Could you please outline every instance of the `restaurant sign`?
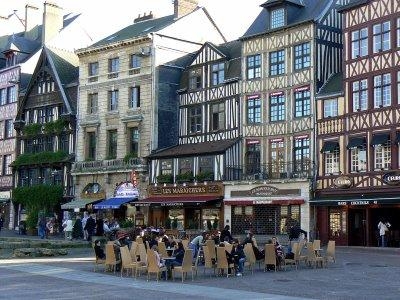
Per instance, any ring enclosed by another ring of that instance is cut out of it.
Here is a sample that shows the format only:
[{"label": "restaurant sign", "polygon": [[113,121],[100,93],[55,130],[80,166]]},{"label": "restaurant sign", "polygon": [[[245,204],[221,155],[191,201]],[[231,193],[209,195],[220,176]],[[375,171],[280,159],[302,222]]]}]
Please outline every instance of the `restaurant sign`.
[{"label": "restaurant sign", "polygon": [[376,200],[356,200],[354,201],[339,201],[338,200],[337,205],[341,206],[352,205],[359,205],[357,206],[364,205],[369,205],[378,204],[378,201]]},{"label": "restaurant sign", "polygon": [[389,172],[385,174],[384,174],[382,178],[385,183],[389,185],[399,185],[400,183],[400,171],[391,171],[393,172]]},{"label": "restaurant sign", "polygon": [[148,190],[148,194],[151,195],[179,196],[192,195],[208,195],[223,196],[223,190],[222,185],[218,184],[209,184],[205,185],[201,184],[196,185],[189,185],[183,186],[184,185],[174,186],[149,186]]},{"label": "restaurant sign", "polygon": [[116,197],[138,198],[139,196],[139,192],[137,188],[131,182],[127,181],[128,182],[125,182],[118,184],[115,190],[114,195]]},{"label": "restaurant sign", "polygon": [[344,189],[349,188],[353,185],[353,179],[347,176],[339,176],[334,180],[334,184],[336,187]]},{"label": "restaurant sign", "polygon": [[260,186],[250,190],[250,195],[253,196],[269,196],[277,194],[278,190],[277,188],[270,186]]}]

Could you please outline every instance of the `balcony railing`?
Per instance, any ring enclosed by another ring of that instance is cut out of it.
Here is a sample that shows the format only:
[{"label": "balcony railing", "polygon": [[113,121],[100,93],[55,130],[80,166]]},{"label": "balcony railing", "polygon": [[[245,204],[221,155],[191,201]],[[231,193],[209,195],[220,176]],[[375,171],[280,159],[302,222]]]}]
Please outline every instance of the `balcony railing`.
[{"label": "balcony railing", "polygon": [[312,162],[308,161],[306,162],[284,162],[274,163],[260,164],[252,165],[252,164],[232,166],[227,166],[225,169],[225,175],[224,177],[226,181],[245,180],[258,180],[281,179],[307,179],[311,178],[313,173]]},{"label": "balcony railing", "polygon": [[130,170],[134,168],[138,171],[146,171],[147,167],[146,161],[142,158],[132,158],[127,161],[123,159],[101,160],[80,162],[76,162],[73,164],[72,173],[100,172],[105,172],[122,170]]}]

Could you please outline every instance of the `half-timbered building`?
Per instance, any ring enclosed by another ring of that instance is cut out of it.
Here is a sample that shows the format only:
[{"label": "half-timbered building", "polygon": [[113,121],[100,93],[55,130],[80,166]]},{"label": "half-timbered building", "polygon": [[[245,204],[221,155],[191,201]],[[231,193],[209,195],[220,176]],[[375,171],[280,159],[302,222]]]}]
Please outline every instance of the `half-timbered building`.
[{"label": "half-timbered building", "polygon": [[314,162],[312,154],[314,149],[314,96],[331,75],[341,69],[342,46],[341,41],[341,19],[335,8],[340,1],[280,1],[270,0],[262,4],[263,9],[242,38],[242,77],[241,118],[243,141],[243,165],[237,166],[239,182],[225,188],[225,221],[230,223],[233,233],[240,233],[250,229],[259,234],[282,234],[286,232],[286,223],[291,219],[296,219],[304,230],[313,232],[314,228],[309,225],[314,223],[310,218],[309,201]]},{"label": "half-timbered building", "polygon": [[138,198],[137,192],[130,198],[121,199],[117,196],[115,187],[121,183],[130,181],[135,177],[140,200],[146,197],[147,193],[148,168],[145,159],[154,149],[175,145],[177,140],[177,120],[175,94],[179,80],[175,78],[174,71],[169,72],[170,78],[160,76],[157,67],[167,62],[198,50],[204,40],[208,39],[221,44],[225,39],[205,9],[197,6],[198,0],[175,0],[174,5],[174,14],[156,18],[152,13],[140,16],[130,25],[86,48],[77,50],[80,61],[80,87],[78,120],[79,124],[78,134],[77,160],[73,169],[76,187],[76,196],[80,199],[85,193],[86,187],[95,184],[101,186],[108,202],[95,204],[94,208],[114,208],[105,212],[120,217],[136,217],[140,213],[129,203]]},{"label": "half-timbered building", "polygon": [[178,125],[179,139],[176,146],[158,151],[149,156],[151,170],[150,184],[148,188],[149,197],[141,201],[139,205],[147,205],[151,207],[150,216],[151,224],[169,224],[168,220],[175,220],[178,227],[195,230],[220,229],[220,222],[224,219],[223,215],[222,202],[224,186],[221,181],[228,179],[236,170],[227,167],[239,164],[241,156],[240,129],[239,89],[241,45],[239,41],[233,41],[219,45],[215,45],[209,42],[205,43],[199,51],[192,56],[182,74],[178,92],[179,110],[179,121]]},{"label": "half-timbered building", "polygon": [[399,161],[399,91],[400,73],[399,68],[400,26],[400,6],[398,1],[388,0],[378,1],[353,1],[339,9],[344,17],[344,66],[343,73],[344,105],[333,104],[335,99],[320,100],[321,113],[317,124],[318,138],[317,146],[319,161],[315,203],[318,216],[318,230],[323,240],[334,239],[341,245],[378,246],[379,237],[378,224],[381,219],[387,220],[392,226],[388,234],[389,246],[400,246],[400,225],[398,217],[400,204],[399,191],[400,178]]}]

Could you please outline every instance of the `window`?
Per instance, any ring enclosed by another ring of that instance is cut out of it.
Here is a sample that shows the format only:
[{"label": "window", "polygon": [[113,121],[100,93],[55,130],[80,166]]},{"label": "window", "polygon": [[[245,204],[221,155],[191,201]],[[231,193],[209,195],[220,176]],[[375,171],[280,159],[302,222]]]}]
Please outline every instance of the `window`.
[{"label": "window", "polygon": [[129,143],[129,150],[128,148],[129,153],[134,154],[137,156],[139,152],[139,129],[136,127],[131,127],[133,128],[129,128],[129,135],[128,139]]},{"label": "window", "polygon": [[390,73],[389,73],[381,75],[375,76],[374,77],[374,106],[375,108],[382,107],[386,107],[391,105],[391,77]]},{"label": "window", "polygon": [[337,99],[326,99],[328,100],[324,100],[324,118],[332,117],[336,117],[338,114],[338,104]]},{"label": "window", "polygon": [[212,104],[211,109],[211,130],[215,131],[216,130],[221,130],[225,129],[225,107],[224,103],[219,103],[215,104]]},{"label": "window", "polygon": [[337,237],[336,238],[346,235],[347,229],[347,211],[341,209],[335,208],[329,208],[329,228],[330,232],[329,233],[331,238]]},{"label": "window", "polygon": [[94,82],[98,80],[99,68],[99,64],[98,62],[88,63],[88,70],[89,82]]},{"label": "window", "polygon": [[275,51],[270,53],[270,76],[272,76],[281,75],[285,73],[285,54],[284,50],[278,50],[280,51]]},{"label": "window", "polygon": [[7,53],[5,53],[6,62],[6,66],[7,68],[13,66],[15,66],[17,63],[17,57],[16,53],[15,53],[11,51]]},{"label": "window", "polygon": [[3,158],[2,174],[3,176],[8,175],[12,175],[12,169],[10,165],[12,162],[12,155],[10,154],[6,155],[4,155]]},{"label": "window", "polygon": [[285,162],[285,155],[284,140],[282,139],[275,139],[270,142],[270,160],[271,166],[270,170],[269,175],[272,178],[280,178],[282,173],[283,174],[284,174],[286,169]]},{"label": "window", "polygon": [[177,161],[179,162],[178,167],[179,167],[179,171],[178,175],[179,174],[193,173],[193,159],[191,158],[181,158]]},{"label": "window", "polygon": [[116,159],[117,155],[117,130],[109,130],[108,133],[108,148],[107,159]]},{"label": "window", "polygon": [[351,48],[352,46],[351,53],[351,58],[354,59],[358,57],[362,57],[368,55],[368,29],[366,28],[362,28],[362,29],[354,31],[351,34]]},{"label": "window", "polygon": [[4,105],[7,104],[7,89],[5,88],[1,89],[0,90],[0,105]]},{"label": "window", "polygon": [[197,68],[189,71],[189,89],[193,90],[198,89],[200,89],[202,86],[202,70],[201,68]]},{"label": "window", "polygon": [[246,58],[246,62],[247,78],[248,80],[261,77],[261,55],[259,54],[255,55],[247,56]]},{"label": "window", "polygon": [[284,8],[280,8],[271,11],[271,21],[270,19],[271,25],[271,29],[272,29],[284,26],[285,24],[285,12]]},{"label": "window", "polygon": [[261,168],[260,167],[260,141],[258,140],[249,140],[247,141],[245,158],[246,166],[246,174],[252,175],[253,174],[260,173]]},{"label": "window", "polygon": [[277,94],[271,94],[270,99],[270,121],[272,122],[281,121],[285,120],[285,98],[283,93],[279,93]]},{"label": "window", "polygon": [[375,166],[375,170],[386,170],[390,168],[391,160],[391,147],[389,139],[387,142],[383,144],[379,144],[374,146],[374,154]]},{"label": "window", "polygon": [[224,79],[225,64],[223,63],[212,64],[211,78],[212,80],[212,86],[215,86],[220,84],[223,83]]},{"label": "window", "polygon": [[43,124],[46,122],[46,110],[45,108],[41,108],[39,109],[38,110],[38,123]]},{"label": "window", "polygon": [[296,45],[294,48],[294,68],[295,70],[299,70],[310,67],[311,57],[311,52],[310,43],[302,43],[304,44]]},{"label": "window", "polygon": [[311,113],[310,92],[311,91],[307,88],[308,89],[300,89],[296,91],[295,91],[294,95],[295,101],[295,117],[302,117],[309,116]]},{"label": "window", "polygon": [[140,108],[140,86],[134,86],[136,87],[131,87],[129,93],[129,99],[130,99],[129,103],[129,107],[132,108]]},{"label": "window", "polygon": [[397,36],[396,35],[397,43],[397,47],[400,47],[400,18],[398,18],[397,21],[397,28],[396,32]]},{"label": "window", "polygon": [[325,152],[325,174],[338,174],[339,172],[339,148],[336,148],[329,152]]},{"label": "window", "polygon": [[258,95],[256,96],[252,96],[247,98],[247,123],[250,124],[257,124],[261,123],[261,100],[259,96]]},{"label": "window", "polygon": [[202,109],[200,105],[195,105],[197,106],[193,106],[188,109],[189,117],[188,116],[189,125],[189,133],[194,133],[201,132],[202,130]]},{"label": "window", "polygon": [[108,104],[108,110],[110,111],[114,111],[118,109],[118,104],[119,92],[118,90],[108,91],[108,99],[109,97]]},{"label": "window", "polygon": [[96,158],[96,136],[95,132],[87,132],[87,157],[85,157],[89,160],[95,160]]},{"label": "window", "polygon": [[213,174],[213,157],[209,156],[204,156],[206,157],[199,157],[199,172],[205,173],[206,172],[212,172]]},{"label": "window", "polygon": [[133,54],[130,57],[130,67],[131,69],[140,68],[141,66],[141,57],[139,55]]},{"label": "window", "polygon": [[60,137],[59,150],[62,151],[69,153],[69,135],[67,134],[62,134]]},{"label": "window", "polygon": [[353,111],[355,111],[366,110],[368,105],[368,88],[367,79],[363,79],[363,80],[353,82],[352,85],[352,91]]},{"label": "window", "polygon": [[165,159],[167,160],[162,160],[161,163],[161,174],[172,174],[172,159]]},{"label": "window", "polygon": [[11,86],[7,88],[7,102],[9,103],[13,103],[17,101],[16,88],[15,86]]},{"label": "window", "polygon": [[298,174],[300,172],[305,172],[309,171],[310,167],[310,139],[307,135],[307,137],[295,137],[294,142],[294,147],[293,151],[294,155],[294,164],[293,169],[295,174]]},{"label": "window", "polygon": [[87,113],[90,114],[94,114],[98,112],[98,93],[93,93],[88,95],[88,106]]},{"label": "window", "polygon": [[376,53],[383,51],[389,50],[390,48],[390,21],[388,21],[383,23],[377,24],[373,26],[373,52]]},{"label": "window", "polygon": [[7,120],[5,120],[5,129],[4,138],[10,138],[14,136],[13,120],[11,119]]},{"label": "window", "polygon": [[118,77],[119,67],[119,59],[117,56],[116,58],[112,58],[108,60],[108,74],[109,72],[108,78],[116,78]]},{"label": "window", "polygon": [[356,147],[352,147],[350,150],[350,156],[351,172],[359,172],[366,171],[367,169],[367,157],[366,144],[363,144]]}]

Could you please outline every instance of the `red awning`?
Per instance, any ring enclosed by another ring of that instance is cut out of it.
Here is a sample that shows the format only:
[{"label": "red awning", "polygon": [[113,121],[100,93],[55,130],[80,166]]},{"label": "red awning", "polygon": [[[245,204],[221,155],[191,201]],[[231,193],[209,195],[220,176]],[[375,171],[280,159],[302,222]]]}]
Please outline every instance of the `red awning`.
[{"label": "red awning", "polygon": [[304,204],[306,200],[299,198],[295,199],[291,198],[284,199],[280,198],[281,199],[226,199],[224,200],[224,204],[229,205],[297,205]]},{"label": "red awning", "polygon": [[134,203],[135,206],[144,206],[154,204],[159,204],[162,206],[177,206],[187,204],[196,204],[203,203],[215,200],[221,200],[221,198],[220,197],[212,196],[192,196],[172,197],[152,196],[154,197],[149,197],[141,200]]}]

